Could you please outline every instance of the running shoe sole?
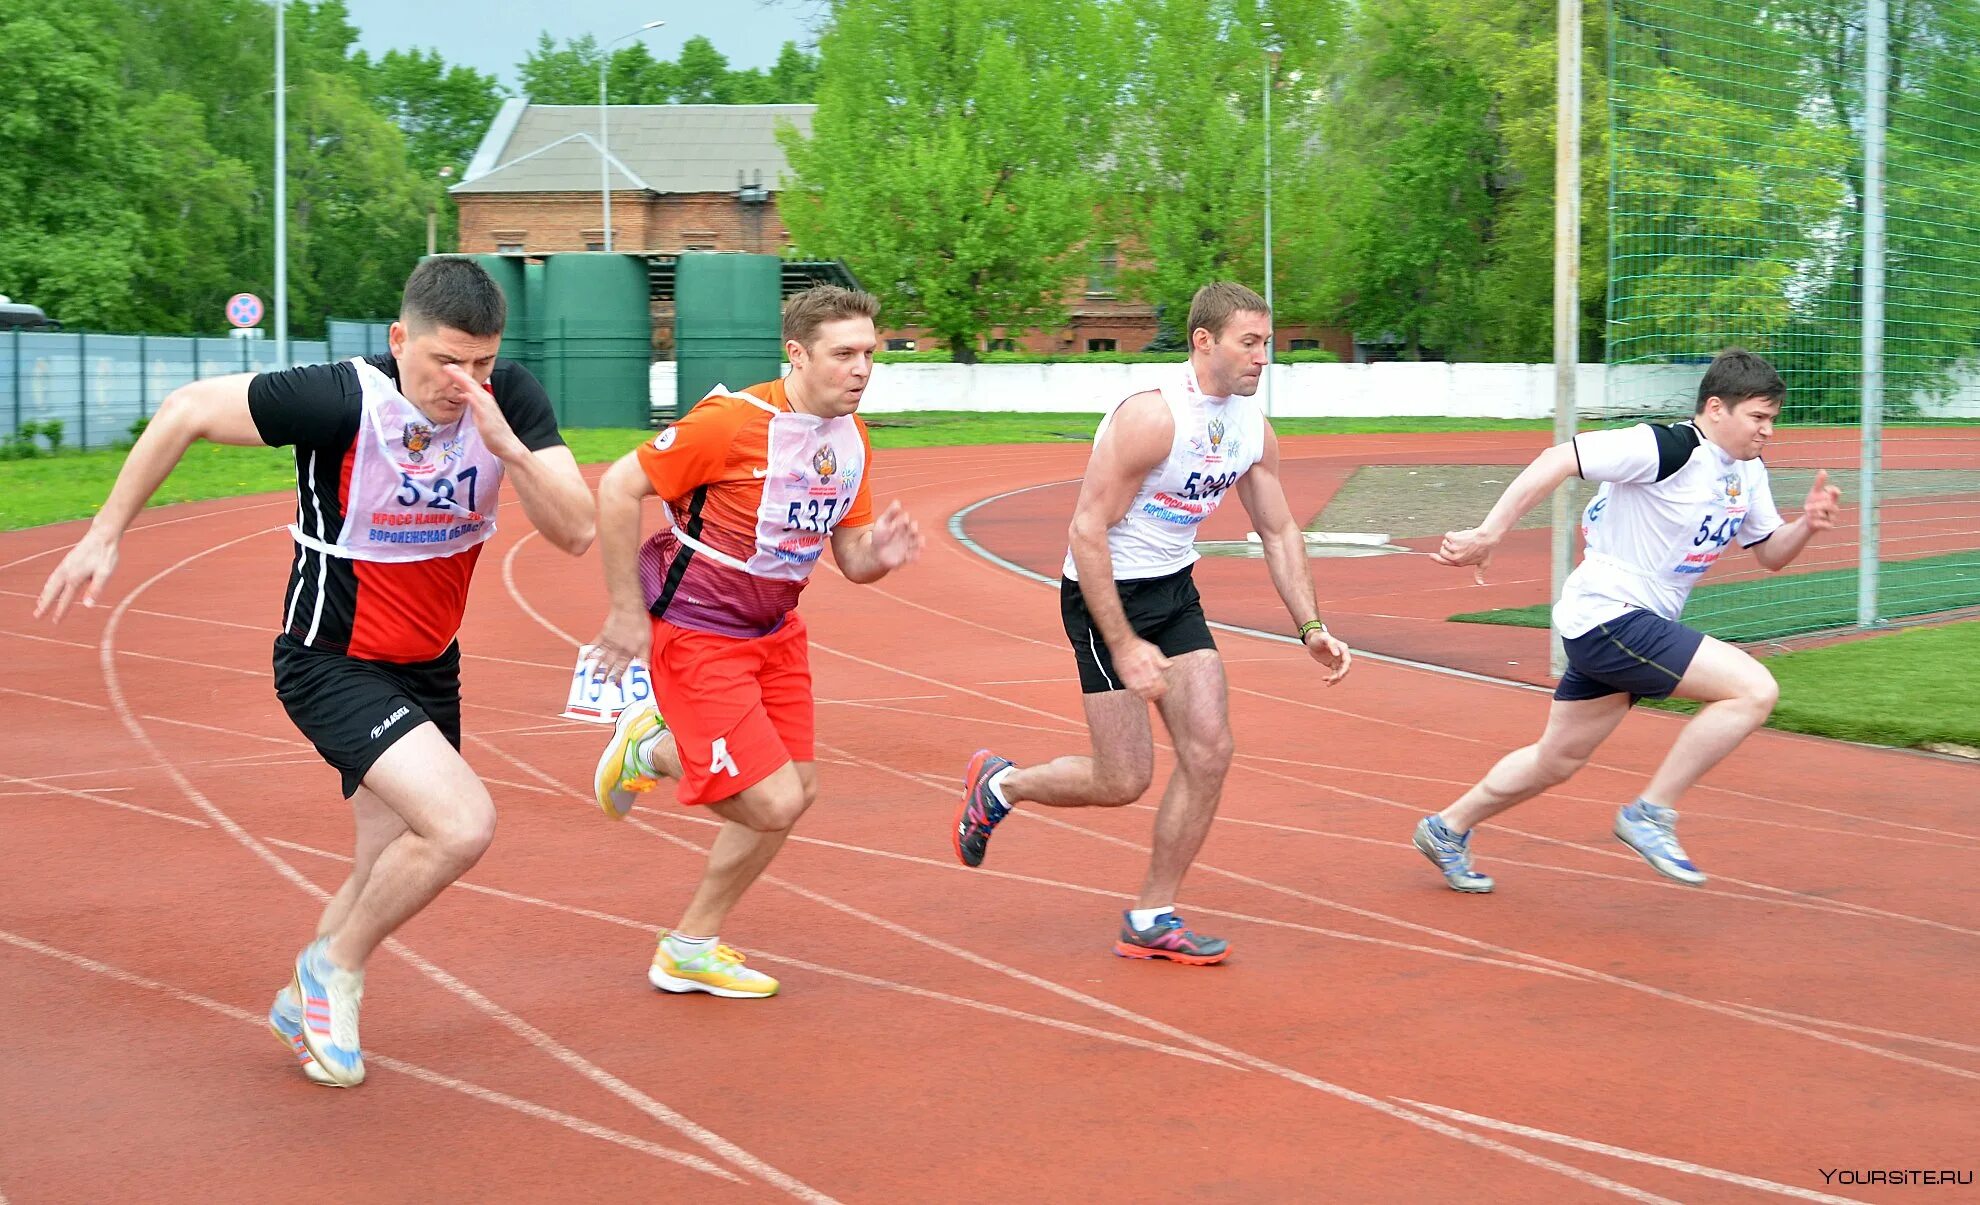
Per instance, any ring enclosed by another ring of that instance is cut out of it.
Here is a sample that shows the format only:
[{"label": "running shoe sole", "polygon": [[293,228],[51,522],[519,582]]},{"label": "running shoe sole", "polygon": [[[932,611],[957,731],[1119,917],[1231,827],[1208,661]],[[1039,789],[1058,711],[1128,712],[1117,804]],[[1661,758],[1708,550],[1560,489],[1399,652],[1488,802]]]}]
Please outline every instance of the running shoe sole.
[{"label": "running shoe sole", "polygon": [[677,994],[700,992],[725,998],[742,999],[763,999],[777,994],[775,989],[769,992],[752,992],[720,987],[693,980],[678,978],[660,969],[656,963],[649,966],[648,980],[657,989]]}]

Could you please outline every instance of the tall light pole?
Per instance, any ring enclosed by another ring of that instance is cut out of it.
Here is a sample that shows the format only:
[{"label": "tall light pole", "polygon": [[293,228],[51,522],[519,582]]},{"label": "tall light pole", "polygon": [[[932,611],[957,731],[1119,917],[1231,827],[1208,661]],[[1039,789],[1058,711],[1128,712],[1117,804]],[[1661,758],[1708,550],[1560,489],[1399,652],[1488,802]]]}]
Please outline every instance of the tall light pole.
[{"label": "tall light pole", "polygon": [[274,110],[274,237],[275,271],[273,299],[277,368],[290,367],[288,332],[286,218],[286,100],[284,0],[274,0],[275,11]]},{"label": "tall light pole", "polygon": [[655,20],[619,36],[601,47],[599,67],[601,185],[603,224],[603,251],[612,252],[611,191],[608,125],[607,72],[612,50],[618,43],[663,26],[665,21]]},{"label": "tall light pole", "polygon": [[1267,366],[1264,377],[1264,410],[1269,417],[1272,412],[1272,389],[1273,367],[1276,360],[1277,317],[1273,310],[1274,288],[1272,223],[1271,120],[1270,96],[1283,49],[1277,43],[1273,22],[1262,23],[1266,62],[1263,85],[1264,169],[1264,293],[1268,311],[1272,311],[1273,333],[1267,344]]},{"label": "tall light pole", "polygon": [[[1555,380],[1554,443],[1570,442],[1576,434],[1576,393],[1579,359],[1579,256],[1581,229],[1580,174],[1582,36],[1581,0],[1557,0],[1557,83],[1553,329]],[[1559,600],[1571,568],[1573,534],[1577,510],[1572,477],[1552,496],[1550,600]],[[1568,665],[1558,628],[1550,629],[1549,670],[1558,677]]]},{"label": "tall light pole", "polygon": [[[436,244],[437,226],[437,196],[430,201],[427,228],[427,257],[433,257],[437,252]],[[442,166],[438,171],[438,178],[441,182],[444,192],[444,182],[451,177],[453,170],[452,166]]]}]

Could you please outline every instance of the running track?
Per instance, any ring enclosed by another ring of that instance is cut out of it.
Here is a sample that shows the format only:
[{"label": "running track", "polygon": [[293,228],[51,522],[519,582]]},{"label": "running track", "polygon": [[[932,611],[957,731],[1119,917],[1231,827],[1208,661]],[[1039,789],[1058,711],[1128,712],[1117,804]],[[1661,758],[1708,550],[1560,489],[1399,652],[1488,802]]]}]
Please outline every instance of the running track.
[{"label": "running track", "polygon": [[[288,555],[284,496],[147,511],[104,605],[54,628],[29,620],[33,594],[79,524],[0,535],[0,1202],[247,1199],[303,1190],[323,1200],[1424,1200],[1952,1199],[1963,1193],[1826,1184],[1820,1169],[1975,1169],[1980,1128],[1980,934],[1969,869],[1980,848],[1980,769],[1763,732],[1686,801],[1685,837],[1714,880],[1700,891],[1665,884],[1606,834],[1609,817],[1676,732],[1673,716],[1635,714],[1583,775],[1479,838],[1497,895],[1451,894],[1408,844],[1409,827],[1540,727],[1544,694],[1369,660],[1335,690],[1287,643],[1225,635],[1238,754],[1220,820],[1184,893],[1191,922],[1234,941],[1230,963],[1202,970],[1109,957],[1121,899],[1140,882],[1150,812],[1019,812],[978,872],[955,866],[947,835],[962,762],[983,743],[1027,761],[1079,746],[1078,702],[1051,592],[953,540],[947,518],[979,500],[1078,474],[1078,449],[881,452],[880,494],[904,498],[931,538],[921,565],[871,588],[822,573],[806,598],[819,691],[824,797],[724,935],[785,984],[765,1003],[661,996],[643,982],[654,930],[679,914],[713,830],[662,801],[613,826],[587,800],[600,728],[557,720],[573,648],[601,618],[595,554],[577,566],[531,536],[516,505],[484,559],[464,636],[469,758],[491,781],[503,822],[491,854],[372,963],[364,1021],[371,1082],[348,1094],[307,1085],[261,1024],[268,1000],[342,870],[351,832],[331,775],[296,738],[268,685],[268,646]],[[1209,600],[1220,618],[1271,613],[1262,564]],[[1316,439],[1287,441],[1290,463],[1333,455]]]}]

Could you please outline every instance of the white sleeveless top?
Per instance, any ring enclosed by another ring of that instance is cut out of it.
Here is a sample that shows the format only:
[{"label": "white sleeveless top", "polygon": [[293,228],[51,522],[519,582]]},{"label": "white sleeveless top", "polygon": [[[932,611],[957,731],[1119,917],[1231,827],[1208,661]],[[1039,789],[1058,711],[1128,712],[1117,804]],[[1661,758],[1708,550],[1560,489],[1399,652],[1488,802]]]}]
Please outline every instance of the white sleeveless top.
[{"label": "white sleeveless top", "polygon": [[483,443],[469,409],[451,425],[437,427],[404,396],[391,379],[359,357],[352,359],[363,391],[361,423],[355,441],[344,523],[333,543],[319,540],[292,524],[289,531],[300,546],[328,555],[375,562],[402,562],[451,556],[480,544],[494,534],[504,465]]},{"label": "white sleeveless top", "polygon": [[[1108,537],[1115,581],[1144,580],[1179,572],[1199,559],[1195,544],[1196,528],[1216,510],[1236,482],[1257,462],[1263,447],[1264,415],[1255,397],[1211,397],[1201,391],[1192,365],[1184,363],[1159,390],[1174,419],[1173,442],[1167,459],[1147,475],[1123,518],[1109,530]],[[1097,445],[1119,410],[1119,403],[1103,419],[1094,437]],[[1069,548],[1064,564],[1064,576],[1076,581],[1078,571]]]}]

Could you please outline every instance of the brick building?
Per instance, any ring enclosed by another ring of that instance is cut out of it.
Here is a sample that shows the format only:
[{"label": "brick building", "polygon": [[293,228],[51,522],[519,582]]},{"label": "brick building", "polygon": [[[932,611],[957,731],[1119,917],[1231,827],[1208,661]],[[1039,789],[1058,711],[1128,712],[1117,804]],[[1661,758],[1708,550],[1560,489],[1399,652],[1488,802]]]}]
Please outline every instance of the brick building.
[{"label": "brick building", "polygon": [[[608,116],[613,251],[667,257],[686,251],[730,251],[795,256],[775,200],[789,168],[775,132],[784,123],[808,133],[814,105],[615,105]],[[525,98],[505,101],[460,182],[450,190],[459,210],[459,252],[526,254],[604,249],[599,107],[532,104]],[[1090,271],[1066,284],[1067,325],[1055,331],[992,332],[990,347],[1044,352],[1141,351],[1157,334],[1153,307],[1115,295],[1120,249],[1105,243],[1095,248]],[[1292,329],[1279,331],[1279,348],[1323,347],[1350,361],[1354,350],[1344,331]],[[656,286],[656,346],[671,348],[671,296]],[[882,332],[889,348],[930,347],[925,331],[906,326]],[[838,266],[813,264],[791,279],[831,278]]]}]

